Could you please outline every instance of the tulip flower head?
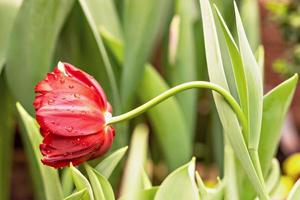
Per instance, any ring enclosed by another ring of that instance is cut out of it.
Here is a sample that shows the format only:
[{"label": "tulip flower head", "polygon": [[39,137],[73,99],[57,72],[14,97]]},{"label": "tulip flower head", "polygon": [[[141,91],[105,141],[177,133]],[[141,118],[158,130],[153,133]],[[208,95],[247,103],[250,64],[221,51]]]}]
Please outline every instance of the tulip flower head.
[{"label": "tulip flower head", "polygon": [[74,165],[78,165],[85,161],[101,156],[111,147],[114,136],[114,128],[106,124],[107,120],[111,117],[112,109],[106,98],[104,91],[94,78],[81,70],[67,63],[63,63],[59,62],[57,67],[35,86],[35,91],[37,94],[35,98],[34,105],[36,112],[36,119],[40,126],[40,131],[43,137],[43,141],[40,147],[41,152],[43,156],[42,162],[47,165],[57,168],[68,166],[72,163]]}]

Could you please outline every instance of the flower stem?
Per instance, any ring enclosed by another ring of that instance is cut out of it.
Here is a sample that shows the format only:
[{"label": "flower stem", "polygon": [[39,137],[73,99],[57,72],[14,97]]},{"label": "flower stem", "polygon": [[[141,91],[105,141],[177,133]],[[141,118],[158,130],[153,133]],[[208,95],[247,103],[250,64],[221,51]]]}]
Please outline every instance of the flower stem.
[{"label": "flower stem", "polygon": [[227,102],[231,107],[236,114],[239,121],[244,131],[247,133],[248,128],[247,123],[246,117],[245,116],[239,105],[231,95],[230,93],[218,85],[210,82],[204,81],[191,81],[193,82],[189,82],[181,84],[170,89],[164,92],[140,106],[126,113],[122,114],[118,116],[111,117],[106,123],[108,125],[118,123],[135,117],[145,112],[149,109],[170,97],[171,97],[178,93],[189,89],[198,88],[203,88],[210,89],[220,94]]}]

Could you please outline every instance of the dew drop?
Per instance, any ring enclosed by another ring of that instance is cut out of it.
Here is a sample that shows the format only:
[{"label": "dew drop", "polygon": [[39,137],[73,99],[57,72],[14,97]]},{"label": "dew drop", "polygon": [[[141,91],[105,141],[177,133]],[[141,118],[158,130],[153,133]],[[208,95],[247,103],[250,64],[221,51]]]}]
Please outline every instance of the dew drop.
[{"label": "dew drop", "polygon": [[77,93],[75,93],[74,96],[75,98],[79,98],[81,96]]},{"label": "dew drop", "polygon": [[71,126],[67,127],[66,128],[66,129],[68,132],[72,132],[73,131],[73,127]]},{"label": "dew drop", "polygon": [[49,154],[51,153],[51,150],[47,150],[46,153]]},{"label": "dew drop", "polygon": [[73,85],[69,85],[69,88],[72,89],[75,87]]},{"label": "dew drop", "polygon": [[63,78],[61,78],[60,81],[61,84],[64,84],[65,83],[65,79]]},{"label": "dew drop", "polygon": [[48,102],[49,106],[50,105],[54,103],[54,100],[53,99],[49,99]]}]

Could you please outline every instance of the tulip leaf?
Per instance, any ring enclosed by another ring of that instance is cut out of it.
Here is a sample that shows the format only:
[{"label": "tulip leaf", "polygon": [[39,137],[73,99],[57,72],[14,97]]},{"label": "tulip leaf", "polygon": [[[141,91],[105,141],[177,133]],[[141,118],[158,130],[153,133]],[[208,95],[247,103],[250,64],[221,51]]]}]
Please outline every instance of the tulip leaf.
[{"label": "tulip leaf", "polygon": [[276,152],[280,138],[280,135],[285,116],[287,112],[291,102],[295,89],[298,79],[298,75],[295,75],[279,85],[264,96],[263,114],[261,135],[259,147],[259,155],[264,176],[266,176],[268,172],[273,158]]},{"label": "tulip leaf", "polygon": [[94,200],[94,198],[92,188],[89,182],[81,172],[73,166],[70,167],[72,173],[72,177],[76,188],[78,191],[85,189],[87,190],[87,192],[82,198],[82,200]]},{"label": "tulip leaf", "polygon": [[65,198],[63,199],[66,200],[81,200],[85,197],[84,196],[88,195],[87,189],[83,189],[81,190],[76,192],[72,194]]},{"label": "tulip leaf", "polygon": [[298,180],[294,185],[287,198],[287,200],[298,200],[300,196],[300,179],[298,179]]},{"label": "tulip leaf", "polygon": [[4,78],[3,72],[0,76],[0,92],[1,96],[0,101],[0,122],[1,120],[0,127],[0,178],[1,176],[0,183],[0,199],[5,200],[9,200],[10,182],[10,178],[12,166],[13,148],[14,135],[13,114],[13,106],[12,99],[10,95],[6,84]]},{"label": "tulip leaf", "polygon": [[147,173],[143,167],[142,178],[142,184],[144,189],[148,189],[152,187],[152,184],[149,178]]},{"label": "tulip leaf", "polygon": [[96,200],[114,200],[114,194],[111,186],[107,179],[103,176],[97,171],[92,168],[87,164],[85,164],[85,168],[87,172],[91,185],[92,186],[95,199]]},{"label": "tulip leaf", "polygon": [[63,199],[62,191],[61,186],[58,175],[57,170],[54,169],[48,166],[43,165],[41,162],[42,156],[39,150],[39,146],[42,141],[42,136],[40,135],[39,128],[36,122],[25,110],[19,102],[16,105],[20,118],[20,123],[22,126],[21,136],[24,144],[27,156],[29,160],[30,168],[34,183],[34,188],[36,199],[55,200],[59,200]]},{"label": "tulip leaf", "polygon": [[157,200],[166,200],[181,199],[198,200],[199,196],[197,188],[195,181],[195,158],[193,158],[189,163],[177,169],[168,176],[163,182],[159,188],[156,194],[154,199]]},{"label": "tulip leaf", "polygon": [[268,175],[268,177],[266,181],[267,192],[268,191],[270,193],[274,190],[279,182],[281,173],[280,172],[280,166],[279,162],[275,157],[272,161],[272,163],[270,171]]},{"label": "tulip leaf", "polygon": [[57,38],[65,19],[72,7],[74,0],[65,1],[55,0],[26,0],[23,3],[19,11],[14,24],[8,45],[7,59],[6,61],[7,65],[5,70],[8,83],[10,89],[15,98],[31,113],[33,113],[33,108],[32,103],[34,99],[34,91],[33,89],[37,82],[41,80],[49,70],[51,63]]},{"label": "tulip leaf", "polygon": [[62,189],[64,197],[67,197],[68,196],[73,192],[74,186],[72,175],[71,169],[69,168],[65,168],[62,170],[61,181],[62,185]]},{"label": "tulip leaf", "polygon": [[121,185],[120,196],[125,196],[129,199],[137,199],[137,194],[139,191],[144,189],[143,186],[142,181],[143,167],[145,163],[147,158],[148,140],[148,131],[149,131],[147,126],[143,124],[141,124],[136,126],[134,130],[130,145],[129,155],[126,164],[125,168],[124,175]]},{"label": "tulip leaf", "polygon": [[1,29],[0,34],[0,75],[4,65],[6,57],[7,48],[8,42],[12,27],[13,27],[14,21],[19,9],[22,2],[22,0],[4,0],[0,1],[0,25]]},{"label": "tulip leaf", "polygon": [[[253,164],[251,159],[245,142],[242,133],[238,120],[235,114],[231,108],[227,103],[219,94],[213,93],[214,98],[216,105],[224,131],[229,142],[233,149],[235,154],[240,161],[253,186],[262,198],[267,198],[267,195],[265,191],[264,186],[259,177]],[[210,81],[221,86],[225,89],[229,91],[228,85],[224,71],[218,38],[214,19],[210,4],[208,0],[201,0],[200,3],[203,25],[205,45],[208,70]]]},{"label": "tulip leaf", "polygon": [[257,150],[259,145],[261,126],[262,121],[263,103],[263,85],[262,81],[261,70],[257,63],[254,55],[248,42],[238,10],[235,3],[235,9],[236,23],[239,42],[239,46],[245,72],[246,79],[247,85],[248,99],[249,105],[248,112],[249,130],[248,145],[249,149]]},{"label": "tulip leaf", "polygon": [[[159,187],[153,187],[151,188],[139,191],[137,194],[137,199],[144,200],[153,200],[157,191]],[[131,199],[125,196],[126,197],[122,196],[124,197],[119,198],[119,200],[131,200]]]},{"label": "tulip leaf", "polygon": [[[196,1],[192,0],[177,0],[177,15],[172,19],[180,22],[174,23],[175,27],[171,26],[170,33],[170,43],[176,43],[174,44],[170,44],[171,48],[174,45],[173,49],[169,49],[169,51],[175,51],[175,57],[173,63],[171,59],[171,64],[170,68],[166,71],[168,76],[170,76],[170,85],[174,86],[185,82],[197,80],[196,57],[195,46],[194,25],[195,21],[199,15],[198,10],[196,5]],[[190,90],[177,95],[178,101],[183,113],[189,132],[186,134],[190,134],[192,140],[195,130],[196,115],[197,109],[195,109],[197,102],[197,94],[200,92],[196,90]]]},{"label": "tulip leaf", "polygon": [[124,103],[125,110],[129,109],[132,105],[132,101],[139,84],[141,82],[145,64],[153,48],[155,40],[160,29],[166,24],[168,15],[170,11],[173,1],[169,0],[159,1],[161,0],[126,0],[124,3],[124,21],[123,25],[124,29],[124,66],[121,81],[121,96]]},{"label": "tulip leaf", "polygon": [[[177,100],[173,97],[168,99],[151,109],[146,113],[149,118],[155,133],[158,141],[161,146],[166,161],[171,171],[183,163],[188,161],[192,151],[190,138],[188,134],[185,134],[188,132],[183,115]],[[143,79],[139,87],[138,92],[138,97],[142,102],[146,102],[150,99],[165,91],[169,88],[157,71],[150,65],[146,65]],[[180,146],[180,151],[177,150],[178,146]]]},{"label": "tulip leaf", "polygon": [[128,147],[127,146],[122,148],[121,148],[118,150],[117,150],[100,162],[95,168],[95,170],[99,172],[100,174],[106,178],[109,178],[113,171],[120,161],[124,156],[127,151]]}]

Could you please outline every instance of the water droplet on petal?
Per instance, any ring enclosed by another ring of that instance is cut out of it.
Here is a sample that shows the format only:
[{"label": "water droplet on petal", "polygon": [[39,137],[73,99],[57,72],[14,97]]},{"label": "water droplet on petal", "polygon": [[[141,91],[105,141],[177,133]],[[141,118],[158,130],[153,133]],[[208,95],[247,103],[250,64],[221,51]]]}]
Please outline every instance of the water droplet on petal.
[{"label": "water droplet on petal", "polygon": [[75,93],[74,96],[75,98],[79,98],[81,96],[77,93]]},{"label": "water droplet on petal", "polygon": [[46,153],[49,154],[51,153],[51,150],[47,150]]},{"label": "water droplet on petal", "polygon": [[64,84],[65,83],[65,79],[63,78],[61,78],[60,81],[61,84]]},{"label": "water droplet on petal", "polygon": [[49,99],[48,102],[49,106],[50,105],[54,103],[54,100],[53,99]]},{"label": "water droplet on petal", "polygon": [[67,127],[66,128],[66,129],[68,132],[72,132],[73,131],[73,127],[71,126]]},{"label": "water droplet on petal", "polygon": [[72,89],[75,87],[73,85],[69,85],[69,88]]}]

